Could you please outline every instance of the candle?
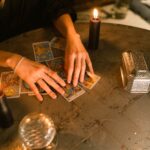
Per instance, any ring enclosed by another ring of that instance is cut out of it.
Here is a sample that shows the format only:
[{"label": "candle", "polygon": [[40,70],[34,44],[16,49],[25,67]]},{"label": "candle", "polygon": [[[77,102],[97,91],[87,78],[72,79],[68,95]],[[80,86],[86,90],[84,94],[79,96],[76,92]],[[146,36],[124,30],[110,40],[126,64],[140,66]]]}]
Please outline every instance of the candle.
[{"label": "candle", "polygon": [[90,50],[94,50],[98,49],[99,41],[100,26],[100,22],[98,10],[96,9],[94,9],[93,12],[92,18],[90,20],[89,34],[89,38],[88,47]]}]

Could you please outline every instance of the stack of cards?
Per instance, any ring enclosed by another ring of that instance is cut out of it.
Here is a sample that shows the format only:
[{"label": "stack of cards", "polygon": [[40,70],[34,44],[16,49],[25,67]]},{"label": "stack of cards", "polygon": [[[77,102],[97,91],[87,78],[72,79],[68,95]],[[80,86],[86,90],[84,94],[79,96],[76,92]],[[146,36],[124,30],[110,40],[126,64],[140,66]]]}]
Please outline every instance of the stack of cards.
[{"label": "stack of cards", "polygon": [[[37,42],[32,44],[33,49],[35,58],[35,61],[47,66],[47,67],[56,72],[60,77],[66,81],[66,76],[64,68],[64,62],[63,55],[58,55],[58,53],[61,54],[63,54],[59,52],[61,51],[62,53],[65,49],[66,44],[66,40],[62,38],[55,37],[49,42],[50,41]],[[20,96],[20,94],[23,94],[34,95],[33,91],[31,90],[29,85],[25,82],[20,80],[20,78],[12,71],[8,72],[3,72],[1,75],[1,84],[5,94],[8,98],[15,98]],[[70,102],[77,98],[85,93],[85,90],[91,90],[96,84],[99,80],[101,78],[97,75],[92,75],[88,72],[86,72],[84,82],[75,87],[74,88],[72,84],[67,84],[65,88],[64,86],[65,94],[62,96],[69,102]],[[38,85],[36,85],[39,90],[39,92],[43,95],[48,94]],[[49,87],[55,92],[56,92],[53,88]],[[53,51],[57,52],[54,55]]]}]

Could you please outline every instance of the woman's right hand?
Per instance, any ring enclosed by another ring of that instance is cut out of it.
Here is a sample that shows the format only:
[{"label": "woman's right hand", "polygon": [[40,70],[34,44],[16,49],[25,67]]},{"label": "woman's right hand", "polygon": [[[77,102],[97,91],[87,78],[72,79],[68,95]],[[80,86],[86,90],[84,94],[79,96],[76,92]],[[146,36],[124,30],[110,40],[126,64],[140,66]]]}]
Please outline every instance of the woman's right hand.
[{"label": "woman's right hand", "polygon": [[56,95],[50,88],[51,87],[55,89],[56,91],[62,95],[65,93],[65,92],[62,87],[63,87],[67,84],[57,75],[57,73],[47,67],[46,66],[36,62],[30,60],[26,58],[23,58],[21,62],[16,66],[15,71],[18,76],[28,84],[35,94],[37,98],[41,101],[43,100],[43,99],[36,85],[37,84],[45,91],[46,91],[48,95],[54,99],[56,99],[57,96]]}]

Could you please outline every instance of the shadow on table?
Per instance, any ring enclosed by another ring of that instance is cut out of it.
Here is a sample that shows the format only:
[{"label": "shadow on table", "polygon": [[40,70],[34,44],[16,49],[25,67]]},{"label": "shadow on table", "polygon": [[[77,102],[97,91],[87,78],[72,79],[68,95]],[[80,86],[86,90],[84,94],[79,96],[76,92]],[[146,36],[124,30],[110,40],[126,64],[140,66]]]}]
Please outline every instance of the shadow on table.
[{"label": "shadow on table", "polygon": [[[103,39],[102,38],[99,44],[99,49],[95,50],[88,50],[88,41],[83,41],[84,44],[86,48],[89,52],[91,58],[92,64],[93,62],[93,67],[95,71],[96,72],[97,72],[104,75],[105,76],[111,76],[115,74],[119,83],[119,85],[122,85],[120,81],[121,81],[120,74],[120,67],[121,61],[122,49],[121,49],[111,42]],[[110,74],[107,73],[110,72]]]}]

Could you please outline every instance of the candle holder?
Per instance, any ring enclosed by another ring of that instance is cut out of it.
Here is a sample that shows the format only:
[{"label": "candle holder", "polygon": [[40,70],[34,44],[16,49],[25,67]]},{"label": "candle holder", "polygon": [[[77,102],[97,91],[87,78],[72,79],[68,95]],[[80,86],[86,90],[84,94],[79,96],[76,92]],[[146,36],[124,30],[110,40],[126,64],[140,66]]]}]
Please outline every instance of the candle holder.
[{"label": "candle holder", "polygon": [[98,49],[99,45],[99,41],[100,29],[100,21],[98,11],[97,9],[94,9],[92,18],[90,19],[89,32],[89,37],[88,46],[89,50],[94,50]]}]

